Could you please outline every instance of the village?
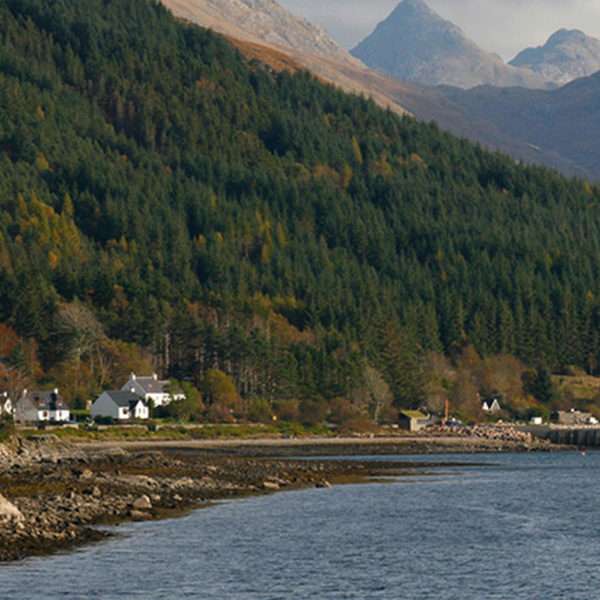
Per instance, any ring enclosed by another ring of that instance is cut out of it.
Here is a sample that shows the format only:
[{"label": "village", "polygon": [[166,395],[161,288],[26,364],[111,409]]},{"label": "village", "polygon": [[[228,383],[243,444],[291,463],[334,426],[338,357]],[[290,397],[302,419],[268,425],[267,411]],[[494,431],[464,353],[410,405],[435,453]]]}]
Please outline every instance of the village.
[{"label": "village", "polygon": [[[11,397],[8,392],[0,392],[0,418],[11,419],[17,427],[35,427],[44,429],[48,427],[114,425],[141,424],[155,418],[157,413],[172,403],[185,400],[185,393],[169,379],[160,379],[156,373],[143,376],[132,373],[120,389],[105,390],[93,400],[89,400],[86,410],[72,411],[57,388],[49,390],[24,390],[16,399]],[[552,413],[550,421],[545,421],[540,417],[532,417],[528,423],[518,423],[503,419],[502,398],[496,396],[480,400],[481,423],[477,421],[466,424],[450,415],[448,403],[443,415],[432,414],[425,410],[399,410],[397,421],[386,428],[415,433],[441,431],[472,435],[474,431],[482,431],[482,424],[486,427],[494,426],[504,428],[518,425],[522,427],[580,428],[591,429],[600,428],[599,420],[591,413],[573,408],[566,410],[557,410]]]},{"label": "village", "polygon": [[[118,390],[105,390],[95,400],[89,402],[88,411],[79,411],[85,413],[89,411],[88,422],[97,419],[118,422],[144,421],[150,419],[153,408],[167,405],[173,401],[179,401],[186,398],[181,390],[174,389],[170,380],[159,379],[156,372],[149,376],[138,376],[132,373],[126,383]],[[26,390],[15,400],[5,391],[0,397],[0,416],[11,416],[17,425],[42,427],[46,425],[54,425],[77,424],[67,402],[60,396],[59,389],[40,391]]]}]

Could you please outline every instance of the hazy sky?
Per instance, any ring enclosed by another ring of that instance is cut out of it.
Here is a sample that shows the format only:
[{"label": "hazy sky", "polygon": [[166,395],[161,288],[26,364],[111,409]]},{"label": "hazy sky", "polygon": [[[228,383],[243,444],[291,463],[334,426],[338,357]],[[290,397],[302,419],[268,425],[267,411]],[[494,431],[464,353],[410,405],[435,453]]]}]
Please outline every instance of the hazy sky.
[{"label": "hazy sky", "polygon": [[[506,60],[512,59],[518,52],[527,47],[542,45],[553,32],[560,28],[580,29],[589,35],[600,38],[600,0],[425,0],[428,5],[444,18],[459,26],[466,34],[485,50],[498,53]],[[349,50],[370,33],[379,22],[385,19],[400,0],[278,0],[284,7],[316,24],[324,26],[333,38]]]}]

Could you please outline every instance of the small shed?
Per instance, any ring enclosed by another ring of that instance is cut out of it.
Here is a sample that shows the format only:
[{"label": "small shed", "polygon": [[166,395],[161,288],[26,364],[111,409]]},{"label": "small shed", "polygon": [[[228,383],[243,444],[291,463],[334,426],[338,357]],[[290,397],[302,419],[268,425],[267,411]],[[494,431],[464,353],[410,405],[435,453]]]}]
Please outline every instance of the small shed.
[{"label": "small shed", "polygon": [[430,424],[430,417],[418,411],[408,410],[402,410],[399,414],[399,428],[409,431],[419,431]]}]

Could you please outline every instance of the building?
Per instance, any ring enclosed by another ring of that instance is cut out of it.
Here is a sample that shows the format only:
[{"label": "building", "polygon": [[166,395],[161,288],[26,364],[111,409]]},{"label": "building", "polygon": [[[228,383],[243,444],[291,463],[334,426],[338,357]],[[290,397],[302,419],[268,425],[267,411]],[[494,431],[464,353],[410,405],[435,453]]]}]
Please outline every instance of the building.
[{"label": "building", "polygon": [[70,421],[70,410],[68,405],[60,396],[57,388],[52,391],[30,391],[24,390],[22,397],[18,400],[15,406],[14,413],[15,421],[19,423],[28,424],[41,424],[45,423],[54,424],[60,424]]},{"label": "building", "polygon": [[136,419],[145,420],[149,418],[149,409],[146,403],[136,394],[131,391],[115,390],[109,390],[102,393],[91,406],[90,413],[91,417],[111,417],[116,420],[131,420]]},{"label": "building", "polygon": [[594,425],[598,423],[598,420],[590,413],[572,409],[568,411],[558,411],[553,414],[553,418],[558,424],[571,426],[588,425]]},{"label": "building", "polygon": [[498,412],[502,410],[501,406],[499,403],[498,399],[496,397],[489,399],[485,399],[482,401],[481,410],[485,412]]},{"label": "building", "polygon": [[419,411],[402,410],[399,414],[399,428],[409,431],[419,431],[429,425],[431,421],[429,416],[424,414]]},{"label": "building", "polygon": [[169,404],[172,400],[182,400],[186,396],[179,390],[170,390],[171,382],[168,380],[159,380],[156,373],[149,377],[143,376],[136,376],[133,372],[126,384],[122,386],[121,390],[135,393],[147,403],[151,401],[155,407]]},{"label": "building", "polygon": [[0,393],[0,418],[9,415],[13,415],[13,406],[12,401],[7,392],[2,392],[4,393]]}]

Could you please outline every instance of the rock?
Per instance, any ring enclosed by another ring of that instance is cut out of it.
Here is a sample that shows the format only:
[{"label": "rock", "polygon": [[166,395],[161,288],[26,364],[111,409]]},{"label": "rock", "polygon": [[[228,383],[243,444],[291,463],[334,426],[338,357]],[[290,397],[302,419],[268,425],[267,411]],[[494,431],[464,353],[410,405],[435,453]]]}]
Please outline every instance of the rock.
[{"label": "rock", "polygon": [[147,513],[140,510],[132,510],[128,512],[128,516],[137,521],[146,520],[151,516]]},{"label": "rock", "polygon": [[137,510],[148,510],[152,508],[152,503],[150,499],[147,495],[142,495],[136,499],[133,503],[133,508]]},{"label": "rock", "polygon": [[174,489],[179,489],[194,488],[195,484],[194,480],[189,477],[183,477],[171,483],[170,487]]},{"label": "rock", "polygon": [[280,485],[276,482],[267,480],[262,483],[263,489],[270,490],[278,490],[280,489]]},{"label": "rock", "polygon": [[141,488],[150,489],[155,489],[159,487],[158,482],[150,477],[142,475],[118,475],[117,482],[130,486]]},{"label": "rock", "polygon": [[201,487],[206,488],[213,489],[217,487],[217,482],[213,479],[211,477],[205,476],[200,479],[198,483]]},{"label": "rock", "polygon": [[79,479],[84,480],[91,479],[94,477],[94,473],[89,469],[84,469],[79,475]]},{"label": "rock", "polygon": [[95,498],[99,498],[102,494],[100,489],[98,486],[94,486],[91,488],[87,488],[83,493],[87,496],[91,496]]},{"label": "rock", "polygon": [[13,504],[0,494],[0,520],[11,520],[20,522],[24,520],[24,517],[20,510]]},{"label": "rock", "polygon": [[323,479],[315,484],[315,487],[318,488],[330,488],[332,487],[330,483],[326,480]]}]

